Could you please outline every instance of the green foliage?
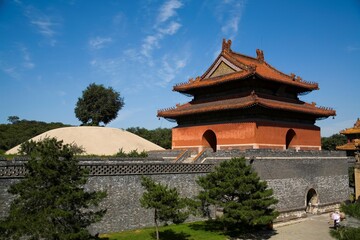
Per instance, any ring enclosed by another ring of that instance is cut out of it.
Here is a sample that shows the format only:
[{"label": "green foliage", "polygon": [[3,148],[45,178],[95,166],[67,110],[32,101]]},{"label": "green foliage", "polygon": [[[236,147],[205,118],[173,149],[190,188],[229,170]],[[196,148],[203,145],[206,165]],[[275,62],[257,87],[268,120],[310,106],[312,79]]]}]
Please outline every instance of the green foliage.
[{"label": "green foliage", "polygon": [[175,188],[168,188],[168,186],[163,185],[159,183],[155,183],[151,178],[147,177],[142,177],[142,185],[146,190],[140,200],[141,206],[147,209],[154,209],[154,221],[156,228],[156,233],[157,239],[159,239],[158,224],[160,222],[164,222],[166,223],[170,221],[176,224],[184,222],[187,218],[189,214],[183,210],[186,206],[185,200],[179,196],[179,194]]},{"label": "green foliage", "polygon": [[83,92],[83,96],[79,98],[75,108],[75,114],[77,118],[81,121],[83,125],[99,126],[100,122],[107,124],[111,121],[117,117],[119,109],[120,111],[124,105],[124,100],[120,97],[120,93],[116,92],[112,87],[106,88],[102,85],[98,85],[92,82]]},{"label": "green foliage", "polygon": [[114,155],[117,157],[128,157],[127,153],[123,151],[123,148],[119,149],[119,151]]},{"label": "green foliage", "polygon": [[225,161],[215,168],[215,171],[210,173],[205,176],[198,179],[197,182],[203,189],[198,196],[202,203],[202,208],[204,215],[208,215],[209,208],[210,204],[214,205],[223,209],[223,215],[218,220],[224,226],[231,228],[235,228],[240,226],[245,227],[255,227],[269,224],[280,214],[270,207],[278,202],[273,196],[273,191],[267,187],[266,181],[261,181],[256,172],[252,170],[251,166],[247,165],[244,158],[234,158],[228,161]]},{"label": "green foliage", "polygon": [[349,182],[349,186],[354,188],[355,186],[355,180],[354,167],[352,166],[353,167],[349,167],[348,170]]},{"label": "green foliage", "polygon": [[351,204],[345,205],[344,203],[341,207],[341,211],[348,215],[353,217],[359,220],[360,220],[360,203],[358,200],[357,202]]},{"label": "green foliage", "polygon": [[[37,151],[37,149],[38,145],[36,141],[30,140],[21,144],[18,152],[19,152],[20,155],[30,156],[33,153]],[[83,147],[80,147],[74,143],[75,144],[69,144],[68,146],[70,150],[74,155],[78,155],[83,153],[85,152]]]},{"label": "green foliage", "polygon": [[62,123],[47,123],[39,121],[25,120],[20,120],[15,123],[11,124],[0,124],[0,150],[6,151],[34,137],[47,131],[58,128],[70,126],[71,125],[66,125]]},{"label": "green foliage", "polygon": [[330,233],[331,236],[339,240],[360,240],[360,228],[346,227],[341,227],[336,230],[331,230]]},{"label": "green foliage", "polygon": [[107,210],[93,210],[106,196],[106,192],[88,192],[84,190],[84,185],[87,181],[87,172],[78,167],[78,163],[74,156],[70,145],[63,145],[62,141],[58,141],[54,138],[48,138],[36,143],[36,147],[30,151],[31,158],[25,165],[27,172],[23,180],[10,186],[9,193],[14,194],[16,199],[11,203],[9,215],[5,219],[0,222],[0,239],[19,239],[23,237],[31,239],[96,239],[91,236],[86,227],[95,222],[99,221]]},{"label": "green foliage", "polygon": [[148,130],[144,128],[136,127],[130,127],[132,128],[127,128],[126,131],[128,131],[137,135],[166,149],[171,149],[172,139],[172,131],[171,129],[163,128],[157,128],[153,130]]},{"label": "green foliage", "polygon": [[133,150],[128,153],[124,152],[122,148],[114,155],[117,157],[125,157],[140,158],[144,158],[148,156],[148,154],[144,151],[140,152],[140,154],[137,150]]},{"label": "green foliage", "polygon": [[[194,222],[192,223],[186,223],[175,225],[171,225],[159,227],[159,231],[160,239],[165,240],[223,240],[230,239],[229,237],[224,235],[223,231],[218,231],[212,230],[210,232],[207,228],[207,224],[203,222]],[[117,233],[101,234],[100,236],[104,238],[108,238],[110,240],[152,240],[155,238],[153,228],[143,228],[139,229],[119,232]],[[259,239],[268,239],[266,238],[256,238]]]},{"label": "green foliage", "polygon": [[36,142],[32,140],[28,140],[30,141],[27,141],[21,144],[18,152],[20,155],[24,155],[29,156],[32,152],[36,150],[36,146],[37,146]]},{"label": "green foliage", "polygon": [[347,138],[343,135],[339,134],[335,134],[329,137],[322,137],[321,140],[322,150],[336,150],[336,146],[338,146],[346,144],[347,140]]},{"label": "green foliage", "polygon": [[134,150],[130,151],[127,155],[129,156],[127,157],[140,158],[144,158],[148,156],[148,154],[144,151],[140,152],[140,154],[137,150]]},{"label": "green foliage", "polygon": [[21,119],[17,116],[9,116],[8,118],[8,122],[12,123],[10,124],[15,124],[19,122],[20,120]]},{"label": "green foliage", "polygon": [[[331,236],[337,239],[342,240],[360,240],[360,228],[348,227],[341,227],[336,230],[331,230],[330,232]],[[360,203],[358,200],[357,202],[346,205],[346,204],[341,205],[341,211],[345,213],[345,214],[360,220]]]}]

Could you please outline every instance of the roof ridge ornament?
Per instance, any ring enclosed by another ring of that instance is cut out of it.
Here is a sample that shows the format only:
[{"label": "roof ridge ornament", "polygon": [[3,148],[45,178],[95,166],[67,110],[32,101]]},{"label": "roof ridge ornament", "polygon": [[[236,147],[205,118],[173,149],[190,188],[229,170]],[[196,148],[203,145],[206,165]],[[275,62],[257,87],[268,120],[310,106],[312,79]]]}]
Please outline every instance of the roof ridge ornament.
[{"label": "roof ridge ornament", "polygon": [[256,64],[250,64],[249,63],[248,68],[250,71],[251,72],[253,73],[256,72],[257,66]]},{"label": "roof ridge ornament", "polygon": [[360,128],[360,119],[358,118],[354,125],[354,128]]},{"label": "roof ridge ornament", "polygon": [[264,62],[264,55],[263,50],[257,49],[256,50],[257,58],[260,62]]},{"label": "roof ridge ornament", "polygon": [[253,90],[250,95],[251,96],[253,100],[257,101],[258,99],[258,97],[255,91],[256,90]]},{"label": "roof ridge ornament", "polygon": [[232,42],[230,38],[229,40],[223,39],[222,46],[222,51],[225,52],[230,52],[231,50],[231,46]]}]

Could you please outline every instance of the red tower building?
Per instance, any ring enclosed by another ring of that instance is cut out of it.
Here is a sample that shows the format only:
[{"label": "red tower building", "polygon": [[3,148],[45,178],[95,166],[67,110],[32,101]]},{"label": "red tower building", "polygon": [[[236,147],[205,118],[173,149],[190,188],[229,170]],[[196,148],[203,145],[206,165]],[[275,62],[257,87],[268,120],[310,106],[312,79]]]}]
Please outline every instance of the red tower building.
[{"label": "red tower building", "polygon": [[300,100],[298,96],[319,89],[317,83],[305,81],[293,74],[287,75],[277,70],[265,61],[263,51],[256,49],[257,57],[255,58],[231,51],[231,40],[223,40],[222,51],[213,63],[202,76],[174,86],[173,90],[194,97],[190,102],[169,109],[159,110],[157,115],[177,122],[178,126],[172,129],[172,149],[192,149],[198,151],[211,147],[214,151],[222,149],[255,149],[260,148],[310,150],[321,150],[320,128],[315,125],[316,120],[336,115],[335,111],[329,108],[317,107],[315,103],[310,104]]}]

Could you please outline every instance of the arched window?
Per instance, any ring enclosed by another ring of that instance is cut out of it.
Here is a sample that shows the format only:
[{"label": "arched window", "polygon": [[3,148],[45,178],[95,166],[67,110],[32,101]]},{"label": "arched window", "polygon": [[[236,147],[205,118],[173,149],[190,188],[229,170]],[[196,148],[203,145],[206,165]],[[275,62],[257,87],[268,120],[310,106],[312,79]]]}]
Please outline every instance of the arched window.
[{"label": "arched window", "polygon": [[286,137],[286,149],[290,149],[288,148],[292,146],[295,139],[296,135],[295,131],[293,129],[289,129],[287,132]]},{"label": "arched window", "polygon": [[212,148],[214,152],[216,152],[217,146],[217,139],[215,133],[211,130],[206,130],[202,137],[202,143],[203,147],[210,148]]}]

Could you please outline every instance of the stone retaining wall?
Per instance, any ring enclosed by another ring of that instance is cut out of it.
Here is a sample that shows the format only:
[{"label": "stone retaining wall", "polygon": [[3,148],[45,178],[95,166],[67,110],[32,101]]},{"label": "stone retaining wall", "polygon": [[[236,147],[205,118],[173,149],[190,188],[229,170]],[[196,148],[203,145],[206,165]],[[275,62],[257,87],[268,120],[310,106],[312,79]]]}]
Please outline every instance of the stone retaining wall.
[{"label": "stone retaining wall", "polygon": [[[160,159],[150,161],[146,159],[127,160],[105,159],[88,159],[80,161],[80,167],[90,169],[90,176],[86,188],[90,190],[106,190],[109,196],[103,201],[101,206],[108,209],[107,213],[101,222],[93,225],[91,229],[93,233],[100,232],[100,233],[118,231],[153,225],[153,212],[141,208],[139,200],[144,191],[141,185],[141,175],[149,175],[157,181],[178,189],[182,196],[191,197],[197,195],[199,188],[196,183],[197,178],[213,170],[214,166],[220,162],[231,158],[245,156],[247,160],[254,168],[262,179],[267,181],[270,188],[274,190],[275,197],[280,201],[276,207],[282,214],[278,220],[285,220],[303,216],[308,203],[307,194],[311,188],[317,193],[318,203],[315,207],[320,211],[328,211],[338,204],[348,199],[348,158],[341,152],[332,152],[306,151],[300,152],[288,151],[254,150],[246,151],[221,151],[214,153],[209,153],[207,157],[203,159],[201,164],[169,163]],[[4,217],[9,208],[10,201],[14,197],[7,193],[7,188],[12,184],[20,179],[24,173],[23,161],[0,161],[0,217]]]}]

